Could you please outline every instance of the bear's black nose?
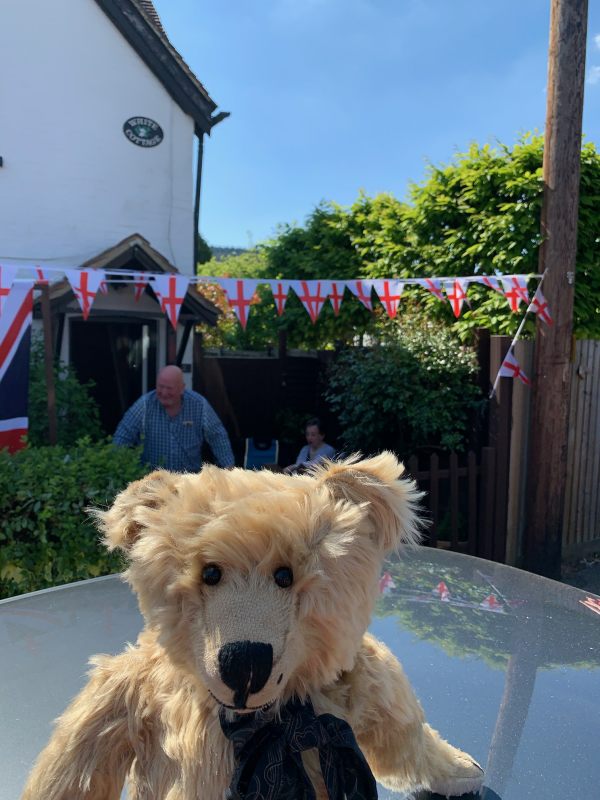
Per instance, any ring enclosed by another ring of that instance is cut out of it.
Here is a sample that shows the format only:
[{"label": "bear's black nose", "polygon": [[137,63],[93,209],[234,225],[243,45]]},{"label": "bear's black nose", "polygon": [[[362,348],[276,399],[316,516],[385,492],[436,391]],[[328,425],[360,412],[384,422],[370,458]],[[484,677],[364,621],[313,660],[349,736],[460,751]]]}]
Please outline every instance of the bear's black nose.
[{"label": "bear's black nose", "polygon": [[239,708],[244,708],[249,695],[260,691],[266,683],[271,673],[273,661],[273,646],[269,644],[246,641],[237,641],[225,645],[219,650],[218,659],[220,676],[224,683],[234,691],[234,707]]}]

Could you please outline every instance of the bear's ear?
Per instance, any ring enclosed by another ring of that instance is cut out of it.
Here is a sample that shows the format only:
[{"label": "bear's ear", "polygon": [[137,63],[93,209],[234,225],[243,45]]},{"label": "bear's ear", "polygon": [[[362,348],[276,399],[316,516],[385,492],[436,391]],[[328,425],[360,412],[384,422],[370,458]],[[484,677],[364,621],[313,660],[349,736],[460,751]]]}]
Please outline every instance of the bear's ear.
[{"label": "bear's ear", "polygon": [[319,483],[326,486],[336,500],[342,500],[363,506],[372,525],[371,534],[386,553],[404,544],[417,544],[420,538],[419,530],[422,524],[418,515],[419,501],[423,493],[418,490],[414,481],[403,477],[404,467],[391,452],[383,452],[377,456],[362,460],[358,454],[340,462],[329,462],[315,471],[315,477]]},{"label": "bear's ear", "polygon": [[95,509],[90,510],[104,536],[104,542],[110,551],[119,548],[127,552],[151,522],[152,512],[163,507],[177,490],[176,483],[176,475],[163,470],[157,470],[140,480],[133,482],[117,495],[111,508],[106,511]]}]

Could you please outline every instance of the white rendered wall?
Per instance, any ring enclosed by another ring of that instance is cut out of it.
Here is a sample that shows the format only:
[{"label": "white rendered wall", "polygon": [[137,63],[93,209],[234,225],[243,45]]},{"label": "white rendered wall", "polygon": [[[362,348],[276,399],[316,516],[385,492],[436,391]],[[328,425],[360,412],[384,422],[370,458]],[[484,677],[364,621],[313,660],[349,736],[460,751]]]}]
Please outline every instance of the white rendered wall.
[{"label": "white rendered wall", "polygon": [[[140,233],[182,272],[193,272],[193,173],[194,125],[107,17],[94,0],[3,0],[0,30],[0,154],[5,164],[0,170],[0,261],[76,266],[133,233]],[[146,148],[133,145],[122,132],[124,121],[135,116],[147,116],[163,127],[164,139],[157,147]]]}]

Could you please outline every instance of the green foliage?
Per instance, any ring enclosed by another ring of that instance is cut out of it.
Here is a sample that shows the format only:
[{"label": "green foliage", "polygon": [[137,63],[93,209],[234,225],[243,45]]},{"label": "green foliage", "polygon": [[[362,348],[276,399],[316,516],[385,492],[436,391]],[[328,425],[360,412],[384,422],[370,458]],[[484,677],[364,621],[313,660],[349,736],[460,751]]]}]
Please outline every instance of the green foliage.
[{"label": "green foliage", "polygon": [[196,244],[197,250],[197,261],[198,265],[200,265],[210,261],[213,256],[211,249],[205,240],[200,233],[197,233],[197,240]]},{"label": "green foliage", "polygon": [[127,483],[142,476],[148,470],[140,465],[139,451],[115,447],[107,442],[92,444],[89,439],[83,439],[71,447],[29,447],[11,456],[7,451],[0,452],[0,520],[0,598],[118,571],[121,567],[120,557],[109,554],[99,542],[97,533],[85,513],[87,506],[106,507]]},{"label": "green foliage", "polygon": [[448,450],[463,449],[470,419],[481,399],[473,381],[476,371],[475,353],[461,345],[454,335],[437,322],[401,323],[397,329],[397,338],[368,349],[355,348],[342,352],[331,368],[326,398],[338,419],[346,449],[369,453],[391,448],[402,457],[412,455],[424,446],[438,446]]},{"label": "green foliage", "polygon": [[[559,583],[552,599],[552,628],[569,630],[570,635],[559,641],[555,636],[544,637],[542,630],[538,636],[539,645],[533,653],[526,620],[542,616],[539,606],[516,595],[500,598],[506,605],[506,614],[488,612],[479,606],[486,596],[498,591],[483,572],[474,569],[467,579],[464,568],[447,562],[431,562],[422,556],[413,559],[410,553],[404,553],[400,558],[393,556],[386,562],[385,569],[390,572],[397,588],[379,599],[376,611],[377,615],[396,619],[403,630],[410,630],[417,638],[434,644],[454,658],[476,657],[493,668],[505,670],[511,658],[523,658],[530,664],[534,654],[539,668],[571,667],[591,670],[600,668],[600,653],[589,648],[588,620],[582,614],[574,614],[570,606],[573,600],[565,595],[565,602],[561,601]],[[451,602],[441,601],[432,591],[441,579],[445,582],[451,592]],[[575,631],[581,627],[580,635]]]},{"label": "green foliage", "polygon": [[[409,203],[402,203],[388,194],[372,198],[362,195],[338,221],[341,230],[347,234],[362,263],[362,275],[369,277],[396,277],[404,278],[482,274],[532,274],[538,272],[539,247],[541,243],[540,218],[543,194],[543,137],[526,135],[512,147],[500,144],[495,148],[473,144],[466,153],[458,154],[449,165],[429,166],[425,181],[410,185]],[[600,156],[592,143],[585,143],[582,149],[574,324],[575,333],[581,337],[600,337],[600,257],[597,221],[600,213]],[[463,340],[469,339],[477,328],[486,328],[493,334],[515,334],[523,313],[513,314],[503,296],[475,284],[469,290],[470,307],[456,321],[448,304],[442,304],[432,296],[411,288],[407,292],[417,305],[454,328]],[[534,322],[532,318],[528,323],[528,332],[533,332]],[[537,281],[531,281],[530,288],[537,286]]]},{"label": "green foliage", "polygon": [[[299,279],[409,278],[482,274],[537,274],[541,240],[540,220],[543,192],[542,166],[543,137],[527,134],[512,146],[472,144],[466,153],[457,154],[449,165],[429,166],[424,181],[411,185],[407,203],[385,193],[372,198],[363,193],[349,209],[333,203],[322,203],[309,215],[304,225],[282,225],[275,238],[254,251],[205,265],[207,274],[262,278]],[[279,328],[286,327],[289,347],[328,348],[367,336],[379,338],[381,326],[388,325],[384,314],[373,316],[349,293],[336,319],[328,302],[314,326],[296,296],[290,296],[283,317],[276,317],[270,292],[264,288],[258,290],[262,301],[252,308],[246,333],[233,320],[217,344],[244,349],[263,349],[277,341]],[[597,221],[600,216],[600,156],[592,143],[585,143],[582,149],[574,328],[578,337],[600,337],[600,253]],[[406,290],[399,315],[413,308],[429,318],[434,317],[452,327],[463,341],[469,341],[477,328],[487,328],[492,334],[515,334],[525,308],[515,315],[501,295],[480,285],[470,285],[468,304],[456,321],[448,303],[441,303],[425,290],[413,286]],[[531,316],[524,333],[533,333],[535,319]],[[538,280],[530,281],[532,291]]]},{"label": "green foliage", "polygon": [[[360,277],[360,262],[347,235],[339,229],[339,218],[346,213],[340,208],[332,206],[318,206],[308,218],[305,226],[282,226],[276,239],[248,252],[203,265],[202,274],[229,277],[251,277],[261,279],[350,279]],[[210,346],[219,346],[235,349],[264,349],[277,345],[280,330],[286,330],[288,348],[329,349],[337,343],[351,343],[358,337],[377,333],[377,321],[348,290],[339,315],[335,317],[330,303],[326,303],[316,323],[312,323],[306,310],[294,293],[290,291],[283,316],[278,318],[270,289],[259,285],[256,301],[252,307],[246,331],[242,330],[230,310],[217,301],[223,313],[216,332],[205,331],[205,341]],[[215,295],[207,295],[213,302]]]},{"label": "green foliage", "polygon": [[600,219],[600,156],[592,143],[585,144],[582,151],[580,181],[580,197],[575,285],[574,316],[574,332],[580,338],[600,338],[600,235],[598,231],[598,219]]},{"label": "green foliage", "polygon": [[[57,436],[58,444],[68,446],[73,444],[82,437],[86,436],[95,442],[103,436],[97,403],[90,394],[93,383],[80,384],[72,367],[63,363],[54,365],[54,376],[57,416]],[[28,442],[35,446],[49,444],[49,432],[47,399],[48,395],[45,372],[44,353],[44,346],[42,338],[34,338],[31,345],[29,387],[29,419]]]}]

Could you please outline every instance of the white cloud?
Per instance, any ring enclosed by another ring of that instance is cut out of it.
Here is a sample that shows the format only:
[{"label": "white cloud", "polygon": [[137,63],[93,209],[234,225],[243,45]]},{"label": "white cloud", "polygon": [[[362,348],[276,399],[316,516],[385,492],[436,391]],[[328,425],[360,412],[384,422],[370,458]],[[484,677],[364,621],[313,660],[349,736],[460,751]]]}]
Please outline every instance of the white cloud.
[{"label": "white cloud", "polygon": [[594,37],[594,42],[596,46],[597,49],[600,49],[600,34],[596,34]]},{"label": "white cloud", "polygon": [[600,84],[600,66],[593,66],[588,70],[587,81],[590,85]]}]

